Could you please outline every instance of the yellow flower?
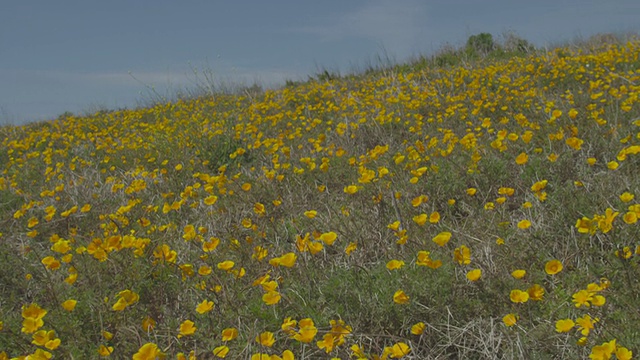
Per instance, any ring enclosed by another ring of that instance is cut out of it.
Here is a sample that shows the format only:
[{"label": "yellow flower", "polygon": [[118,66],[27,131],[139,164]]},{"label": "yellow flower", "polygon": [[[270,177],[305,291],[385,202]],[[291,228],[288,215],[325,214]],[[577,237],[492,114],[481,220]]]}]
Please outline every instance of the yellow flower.
[{"label": "yellow flower", "polygon": [[22,317],[26,319],[26,318],[41,319],[47,314],[47,311],[43,309],[38,305],[34,303],[33,303],[28,306],[22,306]]},{"label": "yellow flower", "polygon": [[590,332],[590,331],[594,329],[594,324],[600,320],[598,318],[592,319],[590,315],[587,314],[582,317],[576,318],[576,322],[580,331],[583,336],[588,336]]},{"label": "yellow flower", "polygon": [[350,194],[354,194],[358,191],[358,187],[355,185],[349,185],[344,188],[344,193]]},{"label": "yellow flower", "polygon": [[443,263],[439,260],[433,261],[430,257],[430,252],[426,251],[419,251],[417,255],[417,257],[416,264],[420,266],[427,266],[431,268],[435,269],[439,268],[442,264]]},{"label": "yellow flower", "polygon": [[405,265],[404,261],[396,260],[390,260],[386,265],[387,269],[390,270],[395,270],[399,269]]},{"label": "yellow flower", "polygon": [[466,275],[467,279],[470,281],[475,281],[479,280],[482,274],[482,273],[481,269],[472,269],[474,270],[470,270]]},{"label": "yellow flower", "polygon": [[314,210],[304,211],[304,215],[310,219],[312,219],[316,217],[317,213],[318,212]]},{"label": "yellow flower", "polygon": [[197,329],[197,328],[191,320],[186,320],[180,324],[179,333],[178,338],[182,338],[181,337],[193,335]]},{"label": "yellow flower", "polygon": [[43,258],[41,262],[47,269],[51,270],[55,270],[59,269],[61,265],[59,261],[52,256],[48,256],[44,258]]},{"label": "yellow flower", "polygon": [[195,238],[197,234],[196,235],[196,230],[194,226],[189,224],[184,227],[183,232],[184,232],[183,236],[182,236],[185,241],[187,241],[191,240]]},{"label": "yellow flower", "polygon": [[199,314],[203,314],[208,312],[212,310],[214,307],[214,303],[205,299],[200,303],[197,305],[196,310]]},{"label": "yellow flower", "polygon": [[204,204],[210,206],[216,203],[218,199],[218,197],[214,195],[211,195],[203,199]]},{"label": "yellow flower", "polygon": [[[400,221],[396,221],[392,223],[387,225],[387,228],[391,229],[393,231],[398,231],[400,227],[401,224]],[[426,223],[426,219],[425,217],[425,221]]]},{"label": "yellow flower", "polygon": [[545,289],[539,285],[535,284],[526,290],[529,295],[529,299],[537,301],[543,300]]},{"label": "yellow flower", "polygon": [[596,222],[586,217],[582,217],[582,218],[577,220],[575,226],[577,229],[579,233],[595,233],[596,229]]},{"label": "yellow flower", "polygon": [[337,238],[337,234],[334,232],[328,232],[320,235],[319,239],[327,245],[331,246],[335,241]]},{"label": "yellow flower", "polygon": [[28,220],[28,224],[27,226],[28,228],[32,228],[38,225],[39,221],[36,217],[32,217]]},{"label": "yellow flower", "polygon": [[428,201],[428,197],[425,195],[421,195],[419,196],[418,196],[413,199],[412,199],[411,203],[413,207],[417,207],[421,205],[423,203],[427,201]]},{"label": "yellow flower", "polygon": [[556,328],[556,332],[561,333],[568,332],[572,329],[574,328],[575,324],[573,320],[569,319],[563,319],[556,321],[555,328]]},{"label": "yellow flower", "polygon": [[212,273],[212,268],[207,265],[201,265],[198,270],[198,274],[202,276],[206,276]]},{"label": "yellow flower", "polygon": [[118,311],[122,311],[128,306],[133,304],[139,301],[139,295],[131,290],[122,290],[117,295],[118,299],[116,303],[112,306],[113,310]]},{"label": "yellow flower", "polygon": [[[41,330],[36,332],[32,335],[32,344],[34,344],[40,346],[46,346],[46,344],[55,339],[55,331],[51,330],[52,331]],[[58,340],[58,345],[59,343],[59,338]],[[52,350],[54,349],[50,349],[48,350]]]},{"label": "yellow flower", "polygon": [[466,192],[469,196],[473,196],[477,193],[477,189],[475,188],[468,188],[466,191]]},{"label": "yellow flower", "polygon": [[587,337],[584,336],[580,338],[576,341],[577,342],[575,343],[579,346],[585,346],[587,342]]},{"label": "yellow flower", "polygon": [[110,355],[113,351],[115,349],[111,346],[108,347],[104,345],[100,345],[100,346],[98,349],[98,354],[103,357],[105,357],[110,356]]},{"label": "yellow flower", "polygon": [[227,271],[231,270],[234,266],[236,264],[232,261],[229,260],[225,261],[224,261],[217,264],[217,268],[221,270]]},{"label": "yellow flower", "polygon": [[152,318],[148,316],[147,316],[142,320],[141,325],[143,331],[148,332],[152,331],[155,328],[156,324],[155,320]]},{"label": "yellow flower", "polygon": [[539,192],[545,189],[548,183],[548,181],[546,180],[541,180],[535,183],[531,186],[531,190],[534,192]]},{"label": "yellow flower", "polygon": [[590,306],[590,301],[592,301],[593,297],[592,293],[591,293],[586,290],[580,290],[572,295],[572,301],[574,302],[575,306],[579,308],[579,307],[583,306],[588,307]]},{"label": "yellow flower", "polygon": [[440,246],[443,246],[447,244],[451,238],[452,234],[449,232],[441,232],[432,239],[433,242]]},{"label": "yellow flower", "polygon": [[292,338],[296,333],[295,328],[297,324],[297,320],[290,318],[292,317],[288,317],[283,320],[283,321],[281,328],[283,332],[291,336]]},{"label": "yellow flower", "polygon": [[233,340],[238,337],[239,332],[238,331],[236,328],[227,328],[223,330],[222,331],[222,341],[229,341]]},{"label": "yellow flower", "polygon": [[216,347],[213,351],[213,355],[219,358],[225,358],[229,352],[230,348],[224,345],[223,345]]},{"label": "yellow flower", "polygon": [[273,333],[268,331],[265,331],[257,336],[255,340],[260,344],[267,347],[271,347],[274,343],[275,342],[275,338]]},{"label": "yellow flower", "polygon": [[623,221],[627,224],[635,224],[638,220],[638,215],[634,212],[628,212],[623,215]]},{"label": "yellow flower", "polygon": [[274,258],[269,261],[270,264],[274,266],[278,266],[282,265],[282,266],[290,268],[294,266],[297,258],[296,254],[292,252],[290,252],[280,257]]},{"label": "yellow flower", "polygon": [[259,202],[254,204],[254,212],[259,215],[261,216],[265,215],[266,211],[265,207],[261,202],[260,204]]},{"label": "yellow flower", "polygon": [[523,152],[518,155],[515,160],[516,164],[521,165],[523,165],[527,163],[528,161],[528,156],[527,154]]},{"label": "yellow flower", "polygon": [[28,317],[23,319],[23,322],[21,331],[24,333],[30,334],[35,332],[44,325],[44,320],[40,319]]},{"label": "yellow flower", "polygon": [[601,215],[597,216],[597,221],[598,227],[603,233],[607,233],[613,229],[612,224],[614,220],[619,214],[620,213],[616,211],[614,212],[612,208],[607,208],[604,215]]},{"label": "yellow flower", "polygon": [[202,248],[204,252],[211,252],[215,250],[219,244],[221,240],[215,237],[211,237],[209,240],[209,241],[203,243]]},{"label": "yellow flower", "polygon": [[580,150],[582,145],[584,142],[583,140],[576,137],[570,137],[566,139],[565,142],[568,146],[575,150]]},{"label": "yellow flower", "polygon": [[405,304],[409,302],[409,297],[401,290],[399,290],[395,292],[393,297],[393,301],[398,304]]},{"label": "yellow flower", "polygon": [[634,194],[627,192],[625,192],[619,196],[620,200],[623,202],[629,202],[633,200],[634,198]]},{"label": "yellow flower", "polygon": [[62,341],[58,338],[54,338],[46,342],[45,347],[50,350],[54,350],[58,348],[60,346],[61,342]]},{"label": "yellow flower", "polygon": [[511,313],[506,315],[502,318],[503,323],[507,326],[510,327],[515,325],[518,319],[518,316],[515,314]]},{"label": "yellow flower", "polygon": [[557,260],[549,260],[545,265],[545,272],[550,275],[554,275],[558,273],[563,270],[563,266],[561,262]]},{"label": "yellow flower", "polygon": [[252,228],[253,224],[252,220],[249,218],[243,218],[241,222],[242,226],[247,229]]},{"label": "yellow flower", "polygon": [[153,263],[165,261],[168,263],[175,263],[177,259],[177,253],[175,250],[171,250],[169,246],[165,244],[164,244],[160,246],[157,246],[153,253],[154,258],[157,259]]},{"label": "yellow flower", "polygon": [[518,269],[519,270],[514,270],[511,274],[515,279],[519,279],[523,278],[526,274],[526,270]]},{"label": "yellow flower", "polygon": [[531,222],[528,220],[525,219],[518,222],[517,227],[520,229],[526,229],[530,227],[531,226]]},{"label": "yellow flower", "polygon": [[611,170],[615,170],[619,167],[619,163],[615,161],[611,161],[607,163],[608,170],[609,169]]},{"label": "yellow flower", "polygon": [[350,349],[353,353],[352,356],[357,358],[359,360],[364,360],[368,359],[367,355],[366,355],[361,347],[357,344],[353,344],[350,348]]},{"label": "yellow flower", "polygon": [[423,322],[418,322],[411,327],[411,333],[414,335],[421,335],[424,331],[426,327],[425,323]]},{"label": "yellow flower", "polygon": [[461,265],[466,265],[470,264],[471,260],[470,255],[470,249],[464,245],[460,247],[455,249],[454,252],[454,257],[455,261],[459,263]]},{"label": "yellow flower", "polygon": [[279,292],[275,291],[267,291],[262,297],[263,302],[268,305],[274,305],[278,303],[281,299],[281,296]]},{"label": "yellow flower", "polygon": [[439,213],[436,211],[435,211],[431,213],[429,217],[429,222],[433,224],[437,223],[439,222],[441,217]]},{"label": "yellow flower", "polygon": [[595,306],[602,306],[605,304],[606,300],[604,296],[600,295],[594,295],[591,301],[591,304]]},{"label": "yellow flower", "polygon": [[401,342],[394,344],[391,348],[391,358],[399,358],[404,357],[404,356],[409,354],[411,350],[407,344],[403,342]]},{"label": "yellow flower", "polygon": [[308,245],[309,252],[314,255],[319,252],[324,248],[322,243],[320,242],[310,242]]},{"label": "yellow flower", "polygon": [[354,251],[357,249],[357,244],[354,242],[350,242],[345,249],[345,253],[348,255],[349,255]]},{"label": "yellow flower", "polygon": [[632,351],[631,351],[624,347],[620,346],[618,346],[615,351],[616,358],[619,360],[631,360],[633,355]]},{"label": "yellow flower", "polygon": [[313,320],[309,318],[305,318],[298,322],[299,327],[299,331],[293,337],[296,341],[307,343],[311,342],[317,333],[317,329],[314,324]]},{"label": "yellow flower", "polygon": [[591,353],[588,357],[594,360],[609,360],[616,350],[616,341],[615,339],[611,341],[603,343],[603,344],[593,347]]},{"label": "yellow flower", "polygon": [[500,187],[498,190],[498,194],[502,195],[513,196],[514,192],[515,194],[515,190],[514,188],[504,187]]},{"label": "yellow flower", "polygon": [[61,254],[65,254],[71,250],[70,244],[69,246],[70,242],[71,241],[60,239],[54,243],[51,248],[51,250]]},{"label": "yellow flower", "polygon": [[424,225],[427,221],[428,220],[428,216],[426,214],[422,213],[413,217],[412,220],[417,224],[421,226]]},{"label": "yellow flower", "polygon": [[322,340],[321,340],[316,343],[319,349],[324,349],[327,354],[333,351],[335,345],[337,345],[337,340],[333,333],[328,333],[324,335]]},{"label": "yellow flower", "polygon": [[77,301],[72,299],[67,299],[69,300],[64,301],[61,305],[65,310],[70,312],[73,311],[77,303]]},{"label": "yellow flower", "polygon": [[510,300],[515,303],[524,303],[528,301],[529,299],[529,295],[527,292],[516,289],[510,292]]},{"label": "yellow flower", "polygon": [[157,345],[153,343],[146,343],[139,349],[137,353],[133,355],[133,360],[149,360],[164,359],[165,355],[161,352]]}]

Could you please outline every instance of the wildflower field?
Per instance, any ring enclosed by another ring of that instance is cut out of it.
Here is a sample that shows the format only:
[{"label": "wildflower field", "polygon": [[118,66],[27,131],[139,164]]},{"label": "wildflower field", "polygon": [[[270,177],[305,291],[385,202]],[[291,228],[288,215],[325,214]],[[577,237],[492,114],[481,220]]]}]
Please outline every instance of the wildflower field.
[{"label": "wildflower field", "polygon": [[146,108],[64,117],[52,121],[0,128],[0,359],[288,359],[335,358],[342,359],[559,358],[630,359],[640,348],[640,40],[565,48],[444,66],[407,64],[356,75],[309,81],[259,93],[219,94],[158,104]]}]

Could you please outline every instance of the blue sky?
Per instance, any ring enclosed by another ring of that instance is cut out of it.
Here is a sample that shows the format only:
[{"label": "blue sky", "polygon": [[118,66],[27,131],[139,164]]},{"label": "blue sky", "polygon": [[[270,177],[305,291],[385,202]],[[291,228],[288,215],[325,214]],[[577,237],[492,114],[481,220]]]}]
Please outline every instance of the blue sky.
[{"label": "blue sky", "polygon": [[128,0],[86,1],[17,0],[3,1],[0,13],[0,123],[19,123],[54,118],[65,111],[81,114],[107,108],[135,107],[154,98],[151,88],[160,96],[168,96],[203,83],[203,72],[213,75],[216,82],[250,85],[255,82],[274,87],[287,79],[302,80],[324,68],[348,72],[386,55],[401,61],[418,54],[431,54],[445,44],[462,45],[470,35],[488,31],[497,37],[506,31],[512,31],[539,46],[543,46],[589,36],[600,32],[640,32],[640,0],[542,0],[530,1],[508,0],[355,0],[211,1]]}]

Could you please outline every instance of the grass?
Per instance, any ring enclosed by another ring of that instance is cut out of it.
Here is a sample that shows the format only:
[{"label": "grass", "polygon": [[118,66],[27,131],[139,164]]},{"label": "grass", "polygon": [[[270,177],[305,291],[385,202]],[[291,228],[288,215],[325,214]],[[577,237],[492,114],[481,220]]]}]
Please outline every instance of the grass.
[{"label": "grass", "polygon": [[348,76],[327,73],[277,90],[212,94],[132,110],[106,111],[83,117],[67,114],[53,121],[2,128],[0,194],[0,360],[29,355],[33,358],[190,358],[313,358],[500,359],[523,358],[624,358],[640,349],[638,298],[640,291],[638,218],[640,214],[639,145],[640,43],[632,37],[625,43],[600,40],[543,51],[511,39],[516,48],[497,47],[484,56],[462,49]]}]

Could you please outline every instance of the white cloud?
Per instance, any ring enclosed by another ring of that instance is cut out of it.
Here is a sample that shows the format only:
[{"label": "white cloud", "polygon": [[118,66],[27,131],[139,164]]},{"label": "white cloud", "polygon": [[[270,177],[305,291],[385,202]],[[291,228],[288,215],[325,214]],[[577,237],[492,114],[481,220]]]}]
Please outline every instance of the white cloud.
[{"label": "white cloud", "polygon": [[414,0],[398,0],[394,1],[382,0],[367,2],[365,6],[350,13],[346,13],[330,19],[324,19],[324,23],[296,29],[298,31],[316,35],[320,37],[322,41],[334,41],[352,37],[363,38],[379,43],[391,55],[402,57],[409,55],[415,50],[426,22],[427,9],[424,1]]}]

